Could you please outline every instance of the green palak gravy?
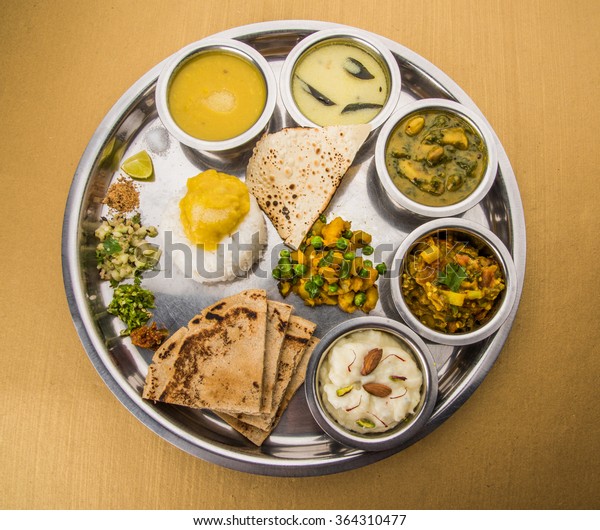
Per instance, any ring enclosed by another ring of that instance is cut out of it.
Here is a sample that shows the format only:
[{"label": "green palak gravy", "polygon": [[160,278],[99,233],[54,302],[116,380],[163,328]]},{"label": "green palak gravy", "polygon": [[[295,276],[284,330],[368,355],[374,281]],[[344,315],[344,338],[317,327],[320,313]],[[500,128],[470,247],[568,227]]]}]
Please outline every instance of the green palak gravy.
[{"label": "green palak gravy", "polygon": [[480,183],[487,167],[487,150],[481,137],[467,121],[453,113],[441,110],[427,110],[411,114],[400,121],[390,136],[386,150],[386,167],[394,183],[403,194],[414,201],[427,206],[445,206],[458,203],[471,194]]}]

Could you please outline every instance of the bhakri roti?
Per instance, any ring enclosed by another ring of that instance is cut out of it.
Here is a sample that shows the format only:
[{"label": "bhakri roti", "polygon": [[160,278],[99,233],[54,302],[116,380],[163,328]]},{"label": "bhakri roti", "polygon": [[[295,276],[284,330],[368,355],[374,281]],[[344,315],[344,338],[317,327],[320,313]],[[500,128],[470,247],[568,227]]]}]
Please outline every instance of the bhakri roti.
[{"label": "bhakri roti", "polygon": [[263,389],[261,407],[261,413],[268,413],[272,410],[273,404],[273,395],[276,385],[280,355],[293,309],[294,308],[290,305],[275,301],[267,300],[267,316],[266,339],[264,360],[263,383]]},{"label": "bhakri roti", "polygon": [[307,366],[313,351],[320,340],[315,337],[311,337],[302,352],[295,370],[286,388],[282,399],[274,414],[270,423],[266,428],[260,428],[243,421],[236,417],[224,414],[217,414],[229,425],[256,445],[260,446],[267,438],[276,427],[291,400],[304,381],[306,376]]},{"label": "bhakri roti", "polygon": [[315,128],[306,127],[286,128],[274,133],[264,135],[256,144],[246,170],[246,184],[262,209],[270,219],[286,245],[297,249],[306,233],[326,208],[371,130],[369,124],[331,126]]},{"label": "bhakri roti", "polygon": [[257,413],[261,409],[267,314],[267,299],[265,290],[252,289],[224,299],[208,307],[191,320],[187,328],[180,329],[159,348],[153,358],[153,366],[149,369],[143,394],[144,398],[185,406],[240,413]]},{"label": "bhakri roti", "polygon": [[293,314],[290,319],[281,351],[276,382],[273,394],[272,410],[268,413],[252,414],[238,414],[232,415],[238,420],[263,430],[272,428],[275,417],[285,395],[288,386],[296,370],[303,353],[306,349],[316,328],[316,324]]}]

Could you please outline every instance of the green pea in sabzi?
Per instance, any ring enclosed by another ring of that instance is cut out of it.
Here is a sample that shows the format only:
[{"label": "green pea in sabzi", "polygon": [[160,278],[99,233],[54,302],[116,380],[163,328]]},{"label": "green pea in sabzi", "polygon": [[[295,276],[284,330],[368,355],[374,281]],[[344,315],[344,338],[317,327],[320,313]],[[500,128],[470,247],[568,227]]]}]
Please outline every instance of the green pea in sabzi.
[{"label": "green pea in sabzi", "polygon": [[273,271],[273,277],[277,280],[280,293],[285,297],[292,293],[301,297],[308,306],[328,305],[337,306],[348,314],[360,310],[368,314],[376,306],[379,296],[376,283],[380,275],[386,272],[385,264],[381,263],[375,266],[371,260],[364,258],[374,253],[371,235],[361,230],[351,230],[351,223],[338,216],[328,223],[325,217],[321,216],[315,223],[297,251],[281,250],[277,266]]}]

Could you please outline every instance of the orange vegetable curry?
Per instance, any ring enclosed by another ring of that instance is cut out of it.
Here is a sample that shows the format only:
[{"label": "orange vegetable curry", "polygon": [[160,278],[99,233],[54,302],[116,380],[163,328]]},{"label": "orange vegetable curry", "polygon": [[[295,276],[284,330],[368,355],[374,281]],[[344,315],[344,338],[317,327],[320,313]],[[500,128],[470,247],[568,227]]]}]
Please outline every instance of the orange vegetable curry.
[{"label": "orange vegetable curry", "polygon": [[485,255],[484,249],[479,249],[470,242],[460,241],[454,233],[442,232],[426,237],[415,245],[406,261],[401,280],[401,289],[407,306],[422,323],[434,330],[452,334],[470,332],[482,326],[492,314],[500,296],[505,287],[505,280],[502,266],[494,257]]}]

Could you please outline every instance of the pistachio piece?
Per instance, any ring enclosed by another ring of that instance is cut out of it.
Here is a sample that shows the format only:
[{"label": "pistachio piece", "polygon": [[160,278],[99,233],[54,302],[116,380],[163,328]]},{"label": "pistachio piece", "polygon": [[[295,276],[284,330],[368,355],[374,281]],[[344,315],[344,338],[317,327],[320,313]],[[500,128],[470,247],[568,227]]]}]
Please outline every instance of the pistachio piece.
[{"label": "pistachio piece", "polygon": [[364,376],[370,374],[378,365],[381,360],[383,352],[382,348],[375,348],[370,350],[367,354],[364,359],[360,374]]},{"label": "pistachio piece", "polygon": [[336,392],[337,396],[340,397],[345,395],[351,391],[354,387],[352,384],[351,385],[337,389]]},{"label": "pistachio piece", "polygon": [[376,427],[374,426],[376,426],[374,422],[370,420],[365,418],[360,418],[362,419],[356,420],[356,424],[361,427],[371,429]]}]

